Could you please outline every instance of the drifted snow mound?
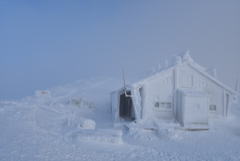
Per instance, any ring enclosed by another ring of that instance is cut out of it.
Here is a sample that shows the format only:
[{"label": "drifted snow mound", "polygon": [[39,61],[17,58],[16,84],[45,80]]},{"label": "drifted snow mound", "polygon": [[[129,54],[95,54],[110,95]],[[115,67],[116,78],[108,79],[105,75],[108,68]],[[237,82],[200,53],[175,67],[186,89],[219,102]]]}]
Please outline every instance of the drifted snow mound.
[{"label": "drifted snow mound", "polygon": [[172,128],[163,129],[159,128],[158,131],[158,136],[162,139],[170,139],[179,140],[180,138],[176,129]]},{"label": "drifted snow mound", "polygon": [[96,124],[95,123],[94,121],[90,119],[85,119],[87,120],[82,120],[84,121],[80,122],[80,124],[79,124],[81,128],[88,129],[95,129]]},{"label": "drifted snow mound", "polygon": [[93,120],[84,118],[83,117],[79,117],[77,118],[67,118],[66,121],[66,125],[69,126],[73,126],[77,128],[84,129],[95,129],[96,124]]},{"label": "drifted snow mound", "polygon": [[138,128],[136,128],[133,127],[129,128],[129,136],[135,139],[148,140],[155,140],[159,138],[156,136],[156,132],[155,130],[150,128],[151,129],[141,128],[136,127]]},{"label": "drifted snow mound", "polygon": [[100,130],[82,130],[77,133],[73,135],[73,138],[77,138],[77,140],[82,141],[80,140],[95,141],[111,143],[119,144],[123,143],[122,137],[122,133],[123,134],[121,130],[116,130],[106,129],[108,130],[102,129],[103,130],[98,129]]}]

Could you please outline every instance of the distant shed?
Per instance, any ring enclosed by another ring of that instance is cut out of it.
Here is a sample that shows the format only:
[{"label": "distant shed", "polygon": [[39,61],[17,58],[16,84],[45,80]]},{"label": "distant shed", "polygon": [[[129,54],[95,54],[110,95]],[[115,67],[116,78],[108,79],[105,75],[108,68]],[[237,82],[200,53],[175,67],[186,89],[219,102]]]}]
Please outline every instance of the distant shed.
[{"label": "distant shed", "polygon": [[192,124],[201,124],[206,125],[208,124],[209,116],[209,101],[210,95],[204,92],[199,90],[187,89],[178,89],[177,96],[177,112],[176,110],[177,116],[177,121],[183,125]]}]

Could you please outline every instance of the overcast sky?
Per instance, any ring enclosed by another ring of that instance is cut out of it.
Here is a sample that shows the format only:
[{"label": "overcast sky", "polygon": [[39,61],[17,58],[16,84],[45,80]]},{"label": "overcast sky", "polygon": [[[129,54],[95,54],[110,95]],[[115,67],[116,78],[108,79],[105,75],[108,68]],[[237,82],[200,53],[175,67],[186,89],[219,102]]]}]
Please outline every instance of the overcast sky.
[{"label": "overcast sky", "polygon": [[216,67],[219,80],[232,88],[235,87],[236,78],[240,79],[240,0],[203,0],[199,1],[185,0],[162,1],[158,0],[90,0],[86,1],[72,0],[43,0],[39,1],[23,0],[0,0],[0,99],[19,98],[29,95],[33,95],[35,90],[46,89],[59,85],[70,83],[80,79],[89,79],[93,77],[106,76],[122,79],[121,67],[125,69],[126,79],[130,80],[144,77],[148,70],[167,59],[171,60],[172,56],[190,49],[190,55],[197,63],[206,68]]}]

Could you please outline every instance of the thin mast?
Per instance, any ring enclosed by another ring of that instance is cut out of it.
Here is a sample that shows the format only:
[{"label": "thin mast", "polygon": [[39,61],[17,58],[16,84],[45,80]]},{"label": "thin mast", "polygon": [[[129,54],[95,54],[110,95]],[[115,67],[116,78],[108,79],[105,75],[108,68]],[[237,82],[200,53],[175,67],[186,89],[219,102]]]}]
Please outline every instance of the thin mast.
[{"label": "thin mast", "polygon": [[125,82],[124,71],[122,67],[123,79],[124,85],[125,97],[131,97],[131,95],[127,95]]}]

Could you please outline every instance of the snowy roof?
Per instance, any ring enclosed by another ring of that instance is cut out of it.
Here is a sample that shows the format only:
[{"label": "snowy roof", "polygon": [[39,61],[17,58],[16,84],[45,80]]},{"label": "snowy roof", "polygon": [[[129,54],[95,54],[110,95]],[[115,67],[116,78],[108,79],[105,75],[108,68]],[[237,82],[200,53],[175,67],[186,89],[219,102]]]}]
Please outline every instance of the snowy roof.
[{"label": "snowy roof", "polygon": [[222,87],[229,92],[233,94],[238,95],[238,93],[237,92],[233,90],[229,87],[222,83],[214,77],[205,71],[201,70],[202,69],[195,67],[197,66],[191,63],[189,65],[196,70],[211,80],[217,84]]},{"label": "snowy roof", "polygon": [[160,71],[148,77],[138,81],[128,86],[132,87],[136,87],[141,86],[145,84],[149,81],[163,75],[176,68],[179,66],[183,66],[188,64],[190,66],[200,73],[202,74],[217,84],[222,87],[229,92],[233,94],[238,95],[238,93],[230,88],[219,81],[213,76],[209,74],[205,68],[199,65],[190,57],[189,52],[190,51],[188,51],[184,53],[174,57],[173,59],[172,66],[171,66],[167,68],[163,69]]},{"label": "snowy roof", "polygon": [[186,96],[190,96],[203,97],[209,97],[211,96],[206,93],[200,90],[192,89],[183,89],[179,88],[178,91],[184,95]]},{"label": "snowy roof", "polygon": [[160,76],[165,74],[174,69],[174,66],[171,66],[171,67],[164,69],[163,69],[157,73],[154,74],[149,76],[148,77],[135,82],[132,84],[128,86],[132,87],[130,86],[135,87],[140,86],[148,82],[149,81],[154,79]]}]

